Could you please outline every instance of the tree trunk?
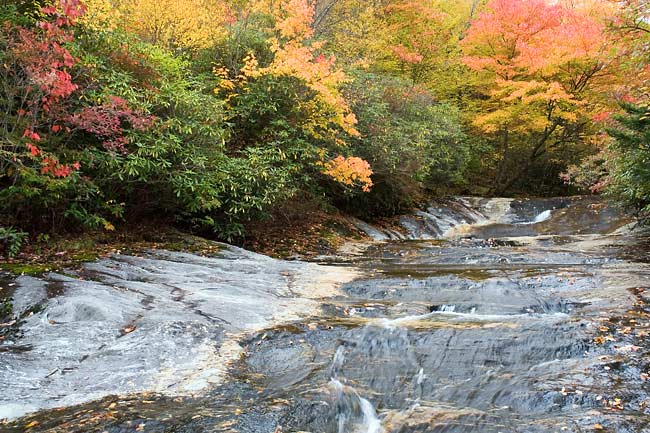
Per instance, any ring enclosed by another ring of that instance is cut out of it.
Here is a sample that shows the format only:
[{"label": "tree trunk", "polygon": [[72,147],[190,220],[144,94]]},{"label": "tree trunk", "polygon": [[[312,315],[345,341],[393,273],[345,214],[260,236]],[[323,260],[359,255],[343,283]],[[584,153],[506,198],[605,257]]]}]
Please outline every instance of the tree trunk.
[{"label": "tree trunk", "polygon": [[[531,152],[514,176],[513,176],[503,185],[495,189],[495,195],[500,196],[504,195],[516,182],[520,180],[525,173],[529,170],[535,160],[544,153],[544,149],[547,142],[550,137],[556,129],[559,123],[555,122],[551,126],[546,128],[544,132]],[[501,173],[499,173],[499,178],[501,177]]]}]

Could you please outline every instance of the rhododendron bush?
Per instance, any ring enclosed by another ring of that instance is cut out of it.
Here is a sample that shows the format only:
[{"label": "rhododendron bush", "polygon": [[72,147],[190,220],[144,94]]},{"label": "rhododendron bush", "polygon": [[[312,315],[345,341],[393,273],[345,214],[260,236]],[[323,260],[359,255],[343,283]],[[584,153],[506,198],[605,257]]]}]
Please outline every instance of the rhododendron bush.
[{"label": "rhododendron bush", "polygon": [[[363,192],[370,191],[372,170],[367,162],[357,157],[338,156],[328,159],[342,150],[351,137],[359,137],[356,127],[357,119],[340,90],[348,79],[338,65],[334,56],[324,53],[322,42],[313,39],[314,6],[306,0],[286,0],[279,2],[254,1],[250,12],[271,19],[272,24],[265,29],[266,50],[249,50],[235,68],[228,68],[225,63],[214,69],[218,79],[217,94],[223,96],[230,106],[235,126],[234,144],[238,147],[255,146],[264,142],[278,148],[283,156],[310,168],[323,166],[322,172],[328,178],[348,187],[354,187]],[[269,59],[261,65],[258,57]]]},{"label": "rhododendron bush", "polygon": [[5,31],[0,43],[4,47],[2,77],[5,84],[1,100],[4,112],[8,114],[3,118],[2,155],[0,170],[5,187],[1,192],[5,205],[11,207],[14,217],[22,215],[24,223],[40,219],[38,212],[47,212],[44,208],[56,209],[54,220],[61,220],[75,208],[77,215],[84,214],[83,222],[93,226],[102,225],[108,228],[113,227],[106,219],[83,208],[82,202],[98,192],[91,180],[81,176],[82,164],[77,158],[94,149],[93,140],[79,146],[68,146],[80,130],[86,131],[96,141],[102,141],[105,150],[126,152],[125,127],[145,128],[151,124],[151,118],[131,109],[126,102],[116,97],[111,97],[109,104],[94,105],[84,97],[85,85],[75,81],[72,76],[80,67],[79,60],[71,51],[75,44],[75,25],[85,11],[85,6],[77,0],[60,0],[42,9],[43,20],[28,26],[4,24]]}]

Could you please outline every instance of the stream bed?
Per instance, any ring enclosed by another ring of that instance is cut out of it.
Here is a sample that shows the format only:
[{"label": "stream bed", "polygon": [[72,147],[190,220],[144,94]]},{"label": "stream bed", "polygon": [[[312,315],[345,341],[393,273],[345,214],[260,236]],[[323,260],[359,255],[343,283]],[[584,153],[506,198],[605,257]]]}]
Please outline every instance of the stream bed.
[{"label": "stream bed", "polygon": [[402,230],[387,230],[356,221],[375,241],[347,247],[340,255],[320,258],[317,263],[279,261],[228,246],[215,258],[154,250],[141,257],[117,256],[88,264],[80,273],[0,280],[22,318],[13,336],[0,341],[0,420],[0,432],[163,432],[186,433],[219,432],[260,433],[301,432],[323,433],[544,432],[650,432],[650,288],[649,243],[616,208],[592,197],[528,200],[460,198],[439,201],[401,220]]}]

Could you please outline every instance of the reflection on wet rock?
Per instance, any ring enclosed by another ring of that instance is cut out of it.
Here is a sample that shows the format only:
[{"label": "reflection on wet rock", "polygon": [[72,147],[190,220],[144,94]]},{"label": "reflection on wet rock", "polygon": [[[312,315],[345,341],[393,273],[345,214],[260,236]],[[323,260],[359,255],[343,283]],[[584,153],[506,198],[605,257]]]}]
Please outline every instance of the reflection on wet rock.
[{"label": "reflection on wet rock", "polygon": [[116,393],[120,396],[58,411],[42,411],[6,427],[12,433],[33,421],[44,431],[69,433],[75,431],[201,433],[213,432],[262,433],[299,432],[326,433],[507,433],[586,432],[649,433],[650,412],[650,309],[645,289],[650,286],[650,266],[644,262],[648,240],[629,230],[629,221],[617,209],[590,197],[530,200],[457,198],[436,201],[426,208],[401,219],[403,231],[386,230],[358,221],[357,225],[377,240],[343,257],[328,257],[325,265],[278,261],[229,247],[215,259],[184,254],[153,252],[146,257],[117,257],[87,266],[85,280],[50,274],[45,281],[23,278],[15,295],[18,305],[27,297],[40,298],[44,309],[25,321],[20,344],[31,344],[30,350],[1,352],[0,379],[9,386],[0,400],[5,415],[16,415],[39,408],[73,404]]}]

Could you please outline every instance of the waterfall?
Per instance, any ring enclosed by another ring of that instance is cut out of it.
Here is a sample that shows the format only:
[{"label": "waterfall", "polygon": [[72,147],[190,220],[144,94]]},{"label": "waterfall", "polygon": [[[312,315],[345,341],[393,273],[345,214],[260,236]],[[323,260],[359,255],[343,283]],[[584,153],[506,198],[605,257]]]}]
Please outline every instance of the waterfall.
[{"label": "waterfall", "polygon": [[334,377],[330,379],[330,386],[334,393],[336,401],[336,416],[338,427],[338,433],[383,433],[384,431],[375,409],[373,405],[366,399],[360,396],[354,388],[344,385]]},{"label": "waterfall", "polygon": [[380,241],[407,239],[438,239],[463,235],[476,225],[490,224],[502,221],[509,211],[512,200],[503,198],[486,199],[470,197],[458,197],[449,199],[441,199],[430,202],[426,208],[415,210],[412,214],[402,216],[399,221],[403,234],[393,229],[386,229],[374,226],[357,219],[350,219],[350,222],[363,232],[375,240]]},{"label": "waterfall", "polygon": [[537,215],[533,221],[534,223],[538,223],[546,220],[550,218],[551,216],[551,210],[546,210]]}]

